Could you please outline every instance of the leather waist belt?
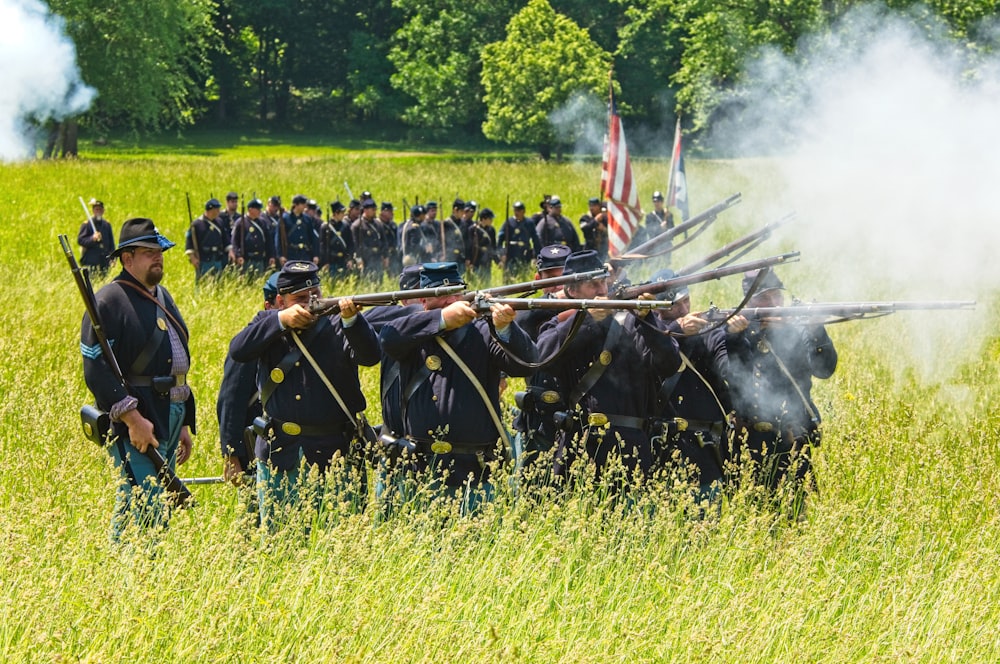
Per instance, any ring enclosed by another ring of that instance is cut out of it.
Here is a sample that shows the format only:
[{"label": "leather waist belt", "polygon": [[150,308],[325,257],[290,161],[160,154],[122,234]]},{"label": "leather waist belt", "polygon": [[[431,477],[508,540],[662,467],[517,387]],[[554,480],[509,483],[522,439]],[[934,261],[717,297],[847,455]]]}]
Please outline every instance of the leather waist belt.
[{"label": "leather waist belt", "polygon": [[645,418],[613,414],[597,413],[589,413],[587,420],[588,426],[602,426],[609,424],[616,427],[636,429],[645,431],[647,422]]},{"label": "leather waist belt", "polygon": [[164,388],[168,388],[186,385],[186,374],[181,375],[163,376],[151,376],[131,375],[127,376],[127,381],[131,387],[152,387],[155,381],[159,387],[161,384]]},{"label": "leather waist belt", "polygon": [[721,421],[716,421],[698,420],[682,418],[675,418],[678,424],[678,430],[683,431],[698,432],[696,431],[719,433],[725,429],[725,422]]},{"label": "leather waist belt", "polygon": [[276,432],[280,431],[285,434],[291,436],[327,437],[332,436],[343,436],[344,432],[344,425],[311,425],[279,420],[275,418],[271,418],[271,424]]},{"label": "leather waist belt", "polygon": [[415,443],[418,451],[425,454],[443,454],[447,453],[458,454],[477,454],[492,451],[495,447],[495,443],[476,444],[468,443],[459,443],[444,441],[435,441],[424,439],[419,439],[408,437],[408,439]]},{"label": "leather waist belt", "polygon": [[302,243],[298,243],[300,244],[295,244],[289,245],[293,248],[295,248],[301,250],[309,248],[311,248],[311,245],[309,245]]}]

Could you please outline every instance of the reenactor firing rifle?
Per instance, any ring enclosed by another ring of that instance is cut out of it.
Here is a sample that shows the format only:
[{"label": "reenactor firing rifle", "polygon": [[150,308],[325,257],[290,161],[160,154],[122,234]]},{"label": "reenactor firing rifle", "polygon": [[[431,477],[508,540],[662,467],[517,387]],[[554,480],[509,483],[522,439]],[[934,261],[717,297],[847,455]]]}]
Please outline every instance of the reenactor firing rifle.
[{"label": "reenactor firing rifle", "polygon": [[[99,314],[97,302],[88,272],[80,267],[75,257],[66,235],[60,234],[59,240],[73,273],[76,284],[84,301],[86,312],[90,318],[95,335],[99,342],[103,354],[113,372],[122,383],[127,391],[131,391],[105,333]],[[167,491],[173,495],[177,505],[183,505],[191,496],[190,491],[170,467],[156,448],[149,446],[145,453],[156,470]],[[110,433],[110,420],[108,414],[88,405],[81,410],[85,437],[102,446],[106,444]]]},{"label": "reenactor firing rifle", "polygon": [[656,294],[697,283],[707,282],[736,274],[741,274],[747,271],[753,271],[798,260],[800,252],[787,253],[743,263],[692,274],[688,274],[665,280],[629,286],[623,286],[612,287],[612,293],[615,298],[622,299],[633,299],[645,293]]},{"label": "reenactor firing rifle", "polygon": [[[642,260],[666,254],[691,242],[714,222],[722,212],[741,201],[741,193],[736,193],[726,199],[673,228],[666,231],[633,248],[627,253],[610,260],[616,267],[633,260]],[[668,246],[666,250],[654,250],[658,245],[668,242],[681,233],[686,233],[699,225],[703,226],[682,242],[676,245]]]},{"label": "reenactor firing rifle", "polygon": [[651,300],[637,299],[629,300],[607,299],[570,299],[548,298],[494,298],[485,292],[477,292],[476,296],[471,304],[479,313],[485,313],[489,311],[492,304],[510,305],[516,311],[545,309],[558,311],[571,310],[611,309],[618,310],[651,310],[668,308],[673,306],[673,302],[668,300]]},{"label": "reenactor firing rifle", "polygon": [[714,307],[699,315],[712,323],[726,321],[736,315],[741,315],[752,320],[780,320],[798,324],[829,324],[847,321],[882,317],[899,311],[920,310],[974,310],[976,301],[892,301],[888,302],[801,303],[792,306],[772,307],[751,307],[739,309],[721,309]]}]

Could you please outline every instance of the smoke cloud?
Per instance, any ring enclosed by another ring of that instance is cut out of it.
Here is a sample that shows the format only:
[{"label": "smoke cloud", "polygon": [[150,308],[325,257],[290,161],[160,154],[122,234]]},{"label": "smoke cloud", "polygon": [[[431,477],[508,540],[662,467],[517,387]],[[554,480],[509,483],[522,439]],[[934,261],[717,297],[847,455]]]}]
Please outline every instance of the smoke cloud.
[{"label": "smoke cloud", "polygon": [[50,119],[59,120],[87,111],[96,91],[83,83],[76,62],[76,51],[73,43],[66,35],[64,21],[49,12],[46,6],[38,0],[0,0],[0,23],[5,29],[4,39],[0,41],[0,88],[4,92],[0,96],[0,161],[12,161],[35,156],[33,125]]},{"label": "smoke cloud", "polygon": [[[807,299],[832,300],[975,299],[996,294],[1000,279],[1000,220],[993,187],[1000,179],[1000,60],[974,55],[943,35],[945,31],[877,7],[853,10],[827,35],[804,41],[792,57],[766,52],[748,66],[750,84],[737,91],[708,143],[745,155],[771,153],[777,166],[774,183],[762,192],[743,192],[767,211],[769,221],[795,209],[800,220],[778,233],[803,254],[801,264],[781,270],[786,282]],[[978,353],[984,336],[981,328],[989,302],[978,311],[937,314],[896,314],[917,321],[927,334],[899,351],[935,355],[942,338],[954,339],[956,324],[968,333],[968,350]],[[759,160],[747,160],[747,170],[761,167]],[[944,356],[928,375],[950,361]],[[936,325],[947,319],[950,331]]]}]

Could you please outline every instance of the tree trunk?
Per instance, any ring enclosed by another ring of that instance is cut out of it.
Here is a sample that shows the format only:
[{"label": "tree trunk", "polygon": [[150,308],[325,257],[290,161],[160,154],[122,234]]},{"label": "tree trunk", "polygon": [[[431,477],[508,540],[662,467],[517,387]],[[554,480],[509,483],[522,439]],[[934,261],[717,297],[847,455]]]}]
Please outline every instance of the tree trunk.
[{"label": "tree trunk", "polygon": [[67,120],[64,124],[65,130],[62,153],[63,157],[70,157],[74,158],[78,157],[78,122],[75,120]]}]

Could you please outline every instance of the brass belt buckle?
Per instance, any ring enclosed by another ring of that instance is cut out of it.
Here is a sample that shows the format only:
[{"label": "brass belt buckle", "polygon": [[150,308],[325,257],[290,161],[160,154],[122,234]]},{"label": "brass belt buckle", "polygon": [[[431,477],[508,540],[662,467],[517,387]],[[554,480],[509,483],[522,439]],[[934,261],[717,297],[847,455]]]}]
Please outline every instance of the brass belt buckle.
[{"label": "brass belt buckle", "polygon": [[299,424],[292,422],[283,422],[281,426],[281,430],[286,434],[292,436],[298,436],[301,432],[301,427]]},{"label": "brass belt buckle", "polygon": [[445,441],[433,441],[430,446],[431,451],[436,454],[444,454],[452,452],[452,446],[449,442]]},{"label": "brass belt buckle", "polygon": [[756,422],[753,426],[754,430],[758,432],[765,433],[771,433],[774,429],[774,425],[769,422]]},{"label": "brass belt buckle", "polygon": [[604,426],[608,424],[609,420],[606,414],[602,413],[590,413],[588,416],[588,426],[595,426],[599,427]]}]

